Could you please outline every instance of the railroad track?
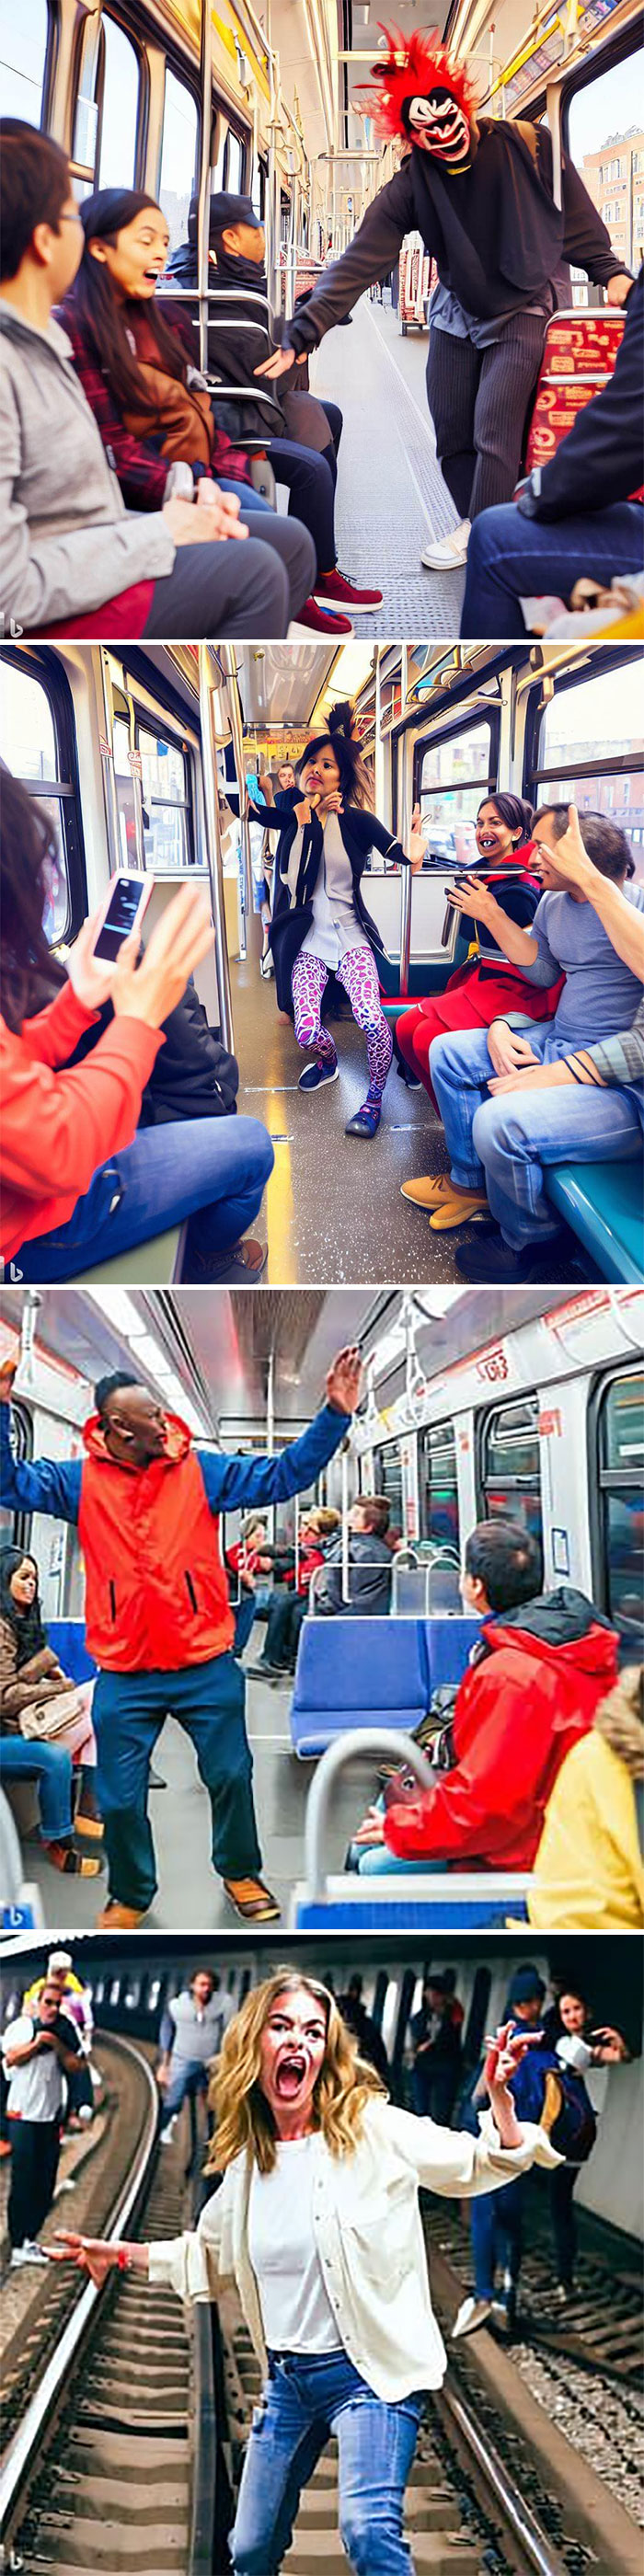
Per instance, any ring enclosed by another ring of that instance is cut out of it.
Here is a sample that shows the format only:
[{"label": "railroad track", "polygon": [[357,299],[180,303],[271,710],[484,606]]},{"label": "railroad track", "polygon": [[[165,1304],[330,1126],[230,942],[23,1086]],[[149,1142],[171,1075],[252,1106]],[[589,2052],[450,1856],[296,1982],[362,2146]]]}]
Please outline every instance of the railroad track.
[{"label": "railroad track", "polygon": [[[538,2208],[534,2211],[534,2236],[522,2257],[519,2313],[515,2337],[575,2363],[577,2367],[641,2391],[644,2354],[644,2328],[641,2281],[624,2269],[615,2270],[583,2248],[578,2252],[575,2291],[562,2307],[554,2296],[552,2248]],[[426,2211],[425,2224],[429,2248],[436,2246],[454,2262],[461,2282],[468,2271],[468,2232],[457,2208],[443,2207]]]}]

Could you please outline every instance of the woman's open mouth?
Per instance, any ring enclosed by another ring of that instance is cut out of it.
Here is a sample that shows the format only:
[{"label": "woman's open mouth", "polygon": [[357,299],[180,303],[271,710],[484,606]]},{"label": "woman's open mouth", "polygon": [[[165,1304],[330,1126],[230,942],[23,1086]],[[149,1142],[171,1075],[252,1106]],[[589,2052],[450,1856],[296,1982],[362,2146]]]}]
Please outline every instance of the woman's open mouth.
[{"label": "woman's open mouth", "polygon": [[276,2090],[281,2099],[290,2100],[295,2099],[307,2075],[307,2059],[303,2053],[293,2052],[282,2058],[276,2068],[275,2077]]}]

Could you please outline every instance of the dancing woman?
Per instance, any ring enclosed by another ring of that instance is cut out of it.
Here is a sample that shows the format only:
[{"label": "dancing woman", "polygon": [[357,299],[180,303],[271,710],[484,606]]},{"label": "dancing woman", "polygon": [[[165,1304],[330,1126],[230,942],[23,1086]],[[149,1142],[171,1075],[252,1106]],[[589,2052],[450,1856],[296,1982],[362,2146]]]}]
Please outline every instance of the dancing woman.
[{"label": "dancing woman", "polygon": [[383,942],[362,898],[361,878],[374,849],[393,865],[421,868],[425,841],[417,826],[417,808],[412,817],[408,854],[371,811],[371,781],[352,727],[352,709],[344,702],[331,711],[328,731],[310,740],[297,767],[295,789],[278,795],[272,808],[249,804],[250,818],[280,833],[274,877],[271,934],[278,1008],[293,1014],[298,1045],[314,1049],[314,1060],[301,1075],[299,1088],[313,1092],[338,1078],[338,1061],[334,1040],[322,1023],[322,1004],[329,973],[334,972],[348,996],[355,1021],[365,1034],[369,1085],[365,1101],[347,1124],[346,1134],[372,1139],[380,1123],[382,1099],[394,1051],[391,1033],[381,1007],[375,952],[382,952]]},{"label": "dancing woman", "polygon": [[539,2126],[518,2122],[510,2087],[530,2040],[507,2025],[489,2042],[485,2073],[489,2103],[476,2138],[393,2108],[374,2069],[362,2060],[327,1988],[280,1970],[248,1994],[225,2036],[211,2092],[217,2125],[208,2168],[224,2174],[223,2186],[206,2204],[197,2229],[168,2243],[115,2245],[63,2232],[59,2260],[71,2259],[101,2285],[112,2265],[173,2287],[182,2298],[217,2298],[222,2280],[234,2278],[265,2385],[248,2444],[230,2549],[234,2576],[277,2576],[291,2542],[301,2492],[332,2433],[338,2441],[340,2534],[354,2576],[413,2576],[413,2562],[402,2528],[405,2491],[413,2463],[424,2392],[440,2388],[447,2360],[431,2306],[418,2188],[460,2197],[501,2187],[536,2162],[554,2168],[557,2154]]}]

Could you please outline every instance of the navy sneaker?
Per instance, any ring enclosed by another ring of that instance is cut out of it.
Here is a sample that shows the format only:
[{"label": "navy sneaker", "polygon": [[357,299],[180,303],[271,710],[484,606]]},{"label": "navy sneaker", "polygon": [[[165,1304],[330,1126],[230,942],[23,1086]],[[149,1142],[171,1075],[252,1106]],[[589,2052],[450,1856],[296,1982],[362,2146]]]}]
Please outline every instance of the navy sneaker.
[{"label": "navy sneaker", "polygon": [[334,1082],[338,1077],[339,1068],[337,1062],[331,1068],[315,1062],[306,1067],[299,1079],[298,1087],[304,1091],[309,1092],[315,1091],[321,1086]]},{"label": "navy sneaker", "polygon": [[377,1103],[367,1100],[348,1123],[345,1129],[345,1133],[363,1138],[373,1138],[377,1132],[381,1118],[381,1107]]}]

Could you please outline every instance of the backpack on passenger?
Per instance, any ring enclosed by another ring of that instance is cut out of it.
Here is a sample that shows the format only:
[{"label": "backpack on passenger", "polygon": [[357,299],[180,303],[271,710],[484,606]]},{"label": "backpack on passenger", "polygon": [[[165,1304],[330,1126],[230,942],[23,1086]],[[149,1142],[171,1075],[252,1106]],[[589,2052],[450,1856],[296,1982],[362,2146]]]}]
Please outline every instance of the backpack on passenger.
[{"label": "backpack on passenger", "polygon": [[[552,2144],[569,2165],[581,2165],[589,2158],[597,2138],[597,2119],[583,2077],[572,2069],[557,2063],[556,2071],[551,2069],[545,2074],[544,2091],[545,2125],[548,2129]],[[548,2118],[548,2107],[555,2095],[555,2087],[561,2104],[552,2121]]]}]

